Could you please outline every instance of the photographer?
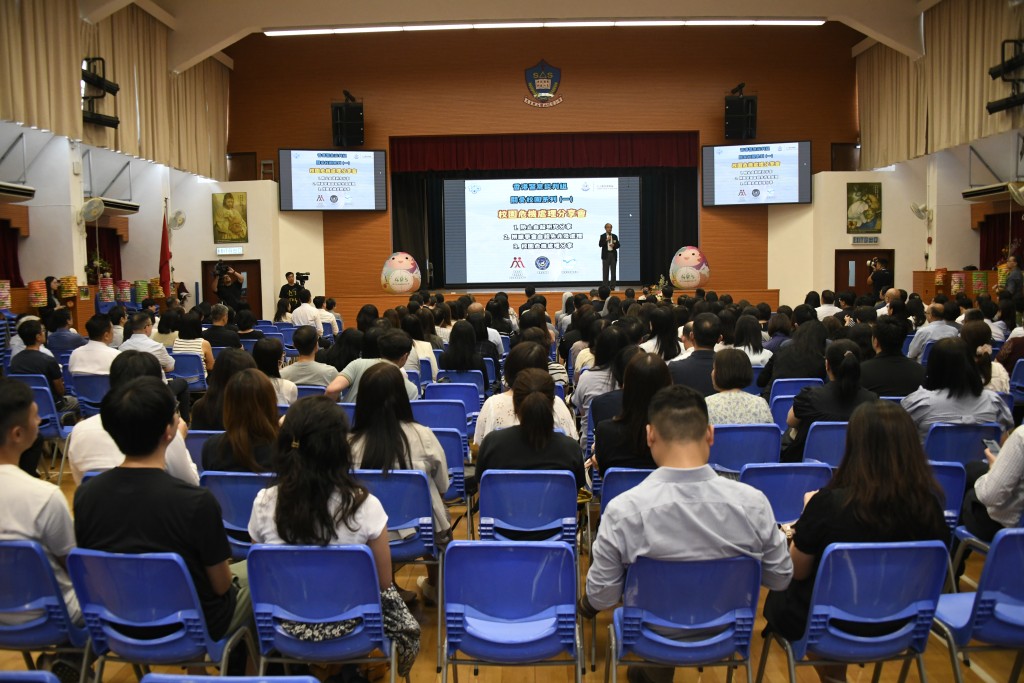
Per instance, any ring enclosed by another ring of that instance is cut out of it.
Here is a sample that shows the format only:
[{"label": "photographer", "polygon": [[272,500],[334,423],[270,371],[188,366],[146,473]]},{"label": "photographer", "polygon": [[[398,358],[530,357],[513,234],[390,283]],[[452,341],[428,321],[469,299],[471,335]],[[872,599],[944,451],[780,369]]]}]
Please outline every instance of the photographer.
[{"label": "photographer", "polygon": [[304,287],[304,285],[296,282],[296,273],[287,271],[286,276],[287,283],[281,287],[278,298],[285,299],[289,302],[289,312],[294,311],[300,304],[299,297],[299,293]]},{"label": "photographer", "polygon": [[242,303],[242,276],[231,267],[222,261],[218,261],[214,268],[212,285],[221,303],[237,311]]},{"label": "photographer", "polygon": [[883,293],[894,286],[894,281],[892,272],[888,270],[888,260],[885,258],[873,258],[867,263],[871,271],[867,279],[867,283],[872,286],[875,302],[881,300]]}]

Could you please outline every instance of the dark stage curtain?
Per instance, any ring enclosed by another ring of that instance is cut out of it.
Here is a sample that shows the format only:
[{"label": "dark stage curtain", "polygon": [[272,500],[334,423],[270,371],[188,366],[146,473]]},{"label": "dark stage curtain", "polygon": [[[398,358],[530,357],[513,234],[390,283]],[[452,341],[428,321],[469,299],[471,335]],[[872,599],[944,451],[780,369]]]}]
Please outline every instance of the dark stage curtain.
[{"label": "dark stage curtain", "polygon": [[12,287],[25,287],[21,276],[18,254],[19,231],[12,227],[10,220],[0,220],[0,280],[10,280]]},{"label": "dark stage curtain", "polygon": [[121,241],[115,229],[102,227],[87,226],[87,259],[98,251],[101,258],[110,264],[112,278],[116,281],[122,279],[121,248]]},{"label": "dark stage curtain", "polygon": [[1020,247],[1020,243],[1024,242],[1024,210],[1018,210],[1014,205],[1011,212],[1003,212],[996,214],[987,214],[979,229],[980,237],[980,258],[979,269],[994,269],[996,265],[1002,258],[1002,250],[1008,248],[1015,240],[1018,244],[1014,254],[1019,260],[1024,254]]},{"label": "dark stage curtain", "polygon": [[487,170],[520,171],[532,169],[683,167],[697,167],[700,149],[698,133],[690,131],[670,131],[666,132],[522,134],[465,136],[391,137],[389,160],[392,173]]},{"label": "dark stage curtain", "polygon": [[[640,226],[641,254],[641,279],[644,284],[654,284],[663,273],[668,278],[670,260],[679,247],[698,244],[697,168],[659,168],[605,167],[598,169],[549,168],[516,170],[513,175],[522,179],[560,177],[612,176],[638,176],[640,180],[641,221]],[[489,179],[510,177],[512,171],[503,170],[391,173],[394,223],[393,250],[410,252],[419,263],[425,286],[435,288],[445,285],[444,258],[443,185],[444,179]],[[429,278],[424,253],[433,266],[433,279]]]}]

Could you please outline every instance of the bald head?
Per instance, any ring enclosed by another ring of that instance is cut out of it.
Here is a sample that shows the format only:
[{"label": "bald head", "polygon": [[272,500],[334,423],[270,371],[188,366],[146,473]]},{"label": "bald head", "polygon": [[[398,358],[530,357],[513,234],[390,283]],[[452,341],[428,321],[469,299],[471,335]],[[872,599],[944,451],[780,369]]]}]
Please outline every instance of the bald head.
[{"label": "bald head", "polygon": [[888,304],[900,300],[900,293],[898,289],[894,288],[889,288],[885,293],[884,301]]},{"label": "bald head", "polygon": [[478,302],[473,302],[468,306],[467,311],[467,315],[477,313],[484,313],[485,309],[483,304]]},{"label": "bald head", "polygon": [[943,304],[931,303],[926,310],[927,318],[929,322],[937,321],[943,319],[943,314],[944,308]]}]

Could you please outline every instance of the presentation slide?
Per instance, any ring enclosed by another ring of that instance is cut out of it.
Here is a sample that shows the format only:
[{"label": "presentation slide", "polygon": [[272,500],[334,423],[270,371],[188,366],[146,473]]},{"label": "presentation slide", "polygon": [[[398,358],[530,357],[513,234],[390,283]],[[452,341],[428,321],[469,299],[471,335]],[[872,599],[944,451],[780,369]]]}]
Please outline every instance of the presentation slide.
[{"label": "presentation slide", "polygon": [[762,143],[746,145],[703,147],[703,206],[758,204],[806,203],[811,201],[810,162],[810,142],[787,142],[783,143]]},{"label": "presentation slide", "polygon": [[386,210],[385,152],[380,151],[296,150],[283,150],[279,151],[280,169],[280,210]]},{"label": "presentation slide", "polygon": [[605,224],[610,223],[621,244],[618,257],[617,282],[639,282],[639,177],[591,177],[587,178],[498,179],[445,180],[445,262],[446,280],[449,285],[556,284],[599,284],[603,275],[599,243]]}]

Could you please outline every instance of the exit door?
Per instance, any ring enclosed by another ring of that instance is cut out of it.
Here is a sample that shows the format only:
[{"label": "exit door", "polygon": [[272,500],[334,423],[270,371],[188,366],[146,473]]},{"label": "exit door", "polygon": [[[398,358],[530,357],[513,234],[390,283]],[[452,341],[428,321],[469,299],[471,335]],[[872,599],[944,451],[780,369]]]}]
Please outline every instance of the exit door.
[{"label": "exit door", "polygon": [[[258,319],[263,319],[260,260],[232,260],[224,261],[242,276],[242,301],[247,304]],[[202,261],[202,300],[212,304],[220,303],[213,282],[213,272],[216,261]]]},{"label": "exit door", "polygon": [[890,249],[849,249],[849,250],[835,250],[835,292],[853,291],[858,295],[873,295],[873,287],[866,281],[872,270],[867,264],[872,258],[886,258],[889,263],[889,269],[893,274],[895,279],[896,271],[894,257],[895,251]]}]

